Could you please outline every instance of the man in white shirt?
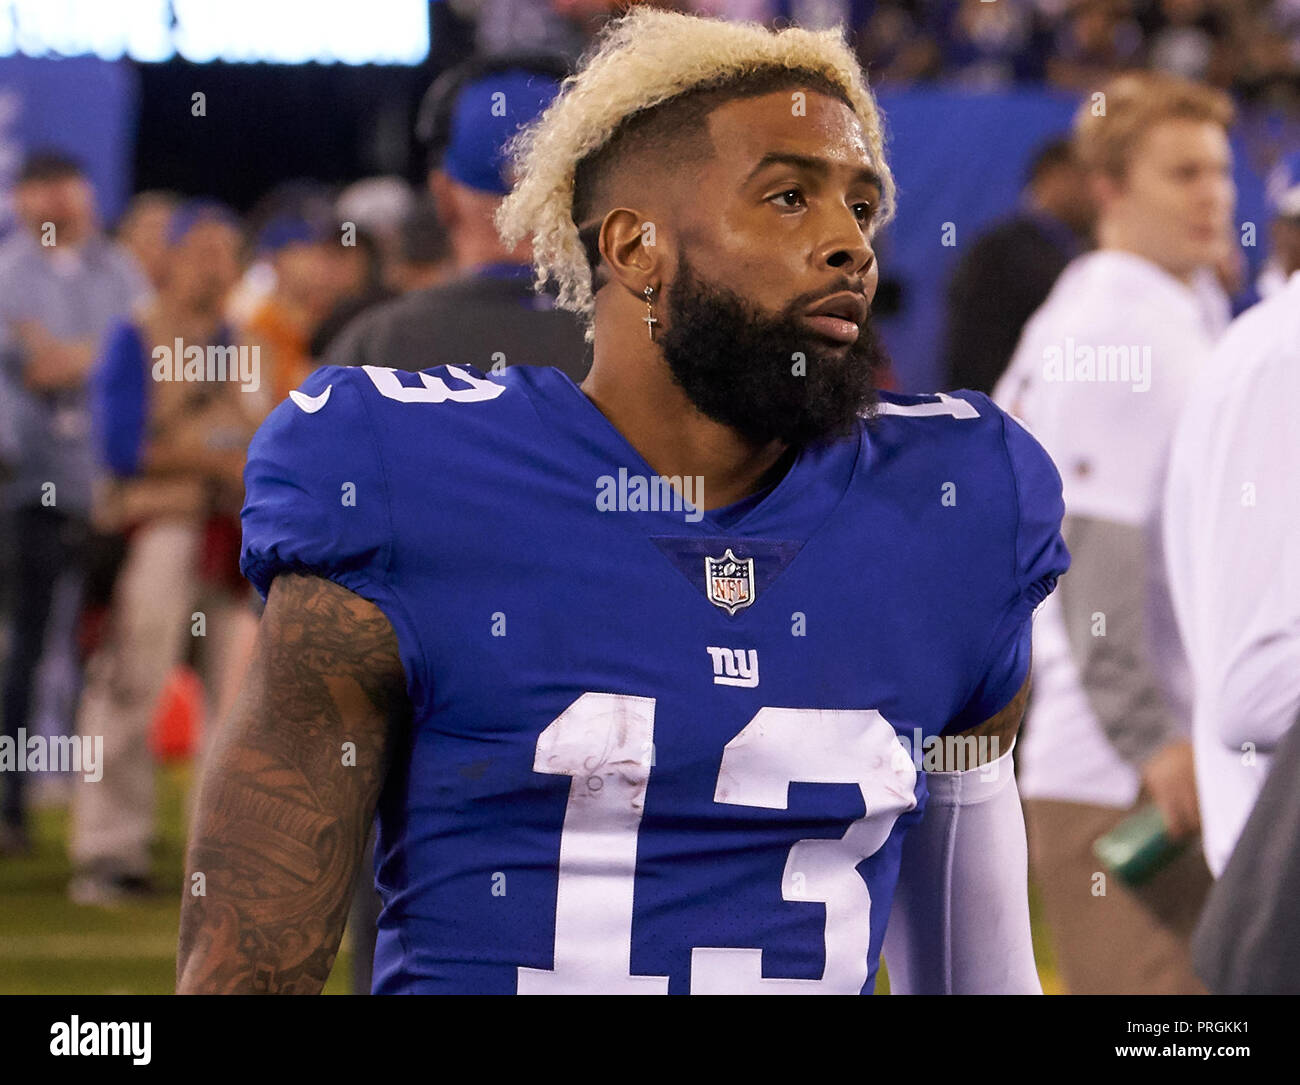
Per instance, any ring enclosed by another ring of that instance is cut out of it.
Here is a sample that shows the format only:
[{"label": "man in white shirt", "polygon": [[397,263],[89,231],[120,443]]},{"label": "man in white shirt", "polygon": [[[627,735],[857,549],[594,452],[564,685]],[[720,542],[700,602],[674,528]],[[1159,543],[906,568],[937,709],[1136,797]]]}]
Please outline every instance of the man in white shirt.
[{"label": "man in white shirt", "polygon": [[[1293,415],[1300,400],[1300,251],[1284,256],[1285,287],[1238,318],[1228,330],[1190,396],[1174,440],[1166,498],[1165,537],[1170,585],[1194,680],[1194,746],[1206,859],[1216,877],[1221,874],[1267,775],[1273,748],[1296,720],[1300,702],[1300,428]],[[1300,184],[1296,185],[1296,206],[1300,209]]]},{"label": "man in white shirt", "polygon": [[994,400],[1023,418],[1061,470],[1066,511],[1063,533],[1072,555],[1072,568],[1039,616],[1034,634],[1035,692],[1021,745],[1021,779],[1033,866],[1065,983],[1073,993],[1201,992],[1188,958],[1187,943],[1210,879],[1198,849],[1190,848],[1137,891],[1106,874],[1092,852],[1094,842],[1150,801],[1160,810],[1169,837],[1190,841],[1199,827],[1190,742],[1190,684],[1164,576],[1160,514],[1170,441],[1192,378],[1208,357],[1213,337],[1194,286],[1199,271],[1220,257],[1235,202],[1227,131],[1232,105],[1221,93],[1168,75],[1132,73],[1117,78],[1080,108],[1073,138],[1098,200],[1097,250],[1073,260],[1027,326]]},{"label": "man in white shirt", "polygon": [[1292,187],[1277,193],[1272,265],[1284,284],[1237,320],[1216,349],[1209,374],[1197,382],[1176,431],[1166,496],[1165,528],[1171,588],[1195,680],[1194,742],[1206,857],[1216,878],[1192,946],[1197,972],[1215,994],[1293,994],[1300,990],[1300,925],[1295,904],[1300,891],[1300,630],[1300,429],[1292,416],[1300,395],[1300,172],[1297,168]]}]

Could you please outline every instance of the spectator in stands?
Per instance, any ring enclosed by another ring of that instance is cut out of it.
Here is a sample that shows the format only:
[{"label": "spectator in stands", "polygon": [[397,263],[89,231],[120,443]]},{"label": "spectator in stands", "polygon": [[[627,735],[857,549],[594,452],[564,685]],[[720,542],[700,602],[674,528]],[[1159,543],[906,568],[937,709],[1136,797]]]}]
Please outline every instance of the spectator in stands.
[{"label": "spectator in stands", "polygon": [[[103,518],[128,534],[127,557],[115,584],[107,636],[88,666],[88,681],[78,716],[79,733],[104,736],[102,779],[74,790],[69,846],[75,872],[69,895],[80,904],[105,904],[151,891],[149,843],[154,825],[153,759],[148,744],[149,726],[167,677],[196,637],[212,704],[211,720],[221,718],[220,680],[231,677],[233,657],[255,623],[237,570],[238,524],[245,448],[261,418],[256,396],[242,389],[262,378],[255,365],[240,367],[232,333],[222,317],[227,296],[239,277],[242,237],[238,220],[220,205],[195,201],[173,215],[165,273],[157,298],[136,316],[113,327],[94,372],[92,397],[97,450],[113,476]],[[238,684],[237,676],[223,688],[228,700]],[[183,370],[198,352],[199,367]],[[224,372],[209,363],[220,358]]]},{"label": "spectator in stands", "polygon": [[[656,6],[672,8],[705,17],[772,24],[778,21],[783,25],[792,23],[810,30],[823,30],[842,26],[853,30],[865,22],[872,7],[870,0],[681,0],[681,2],[660,2]],[[602,4],[602,0],[554,0],[559,8],[588,8]],[[608,2],[603,3],[606,8],[613,7]]]},{"label": "spectator in stands", "polygon": [[347,279],[340,276],[339,253],[341,234],[322,224],[287,214],[272,219],[260,234],[258,248],[261,255],[269,258],[275,285],[239,330],[239,338],[259,346],[263,372],[263,391],[269,407],[286,398],[315,367],[309,348],[313,334],[347,290]]},{"label": "spectator in stands", "polygon": [[[575,316],[553,307],[553,293],[535,293],[527,244],[508,251],[497,234],[493,215],[510,186],[499,157],[506,140],[543,110],[553,96],[566,69],[562,61],[540,55],[474,59],[438,77],[421,110],[421,134],[431,149],[429,184],[455,260],[454,278],[367,310],[337,338],[324,359],[327,364],[355,365],[368,364],[413,370],[444,364],[471,364],[483,370],[514,364],[556,365],[580,381],[589,365],[590,349]],[[496,115],[493,95],[503,95],[507,114]]]},{"label": "spectator in stands", "polygon": [[937,75],[941,60],[939,47],[933,36],[923,26],[915,4],[900,0],[881,0],[868,17],[858,39],[858,51],[863,67],[870,73],[872,85],[907,84]]},{"label": "spectator in stands", "polygon": [[475,47],[477,55],[493,55],[512,51],[539,50],[562,56],[570,62],[576,61],[592,34],[586,23],[593,18],[602,20],[612,13],[613,4],[606,0],[473,0],[453,0],[455,8],[473,16]]},{"label": "spectator in stands", "polygon": [[362,179],[347,186],[339,193],[334,206],[334,217],[342,224],[352,223],[361,231],[373,238],[380,252],[380,258],[385,267],[394,259],[402,225],[415,207],[419,199],[418,195],[406,181],[394,176],[375,176]]},{"label": "spectator in stands", "polygon": [[405,293],[430,287],[444,281],[454,273],[453,258],[447,233],[438,216],[437,208],[430,198],[420,202],[414,207],[401,226],[396,257],[389,267],[386,278],[387,285],[395,293]]},{"label": "spectator in stands", "polygon": [[1295,112],[1300,106],[1300,11],[1291,0],[1275,0],[1261,11],[1251,9],[1246,4],[1231,4],[1225,8],[1224,15],[1232,20],[1230,74],[1234,93],[1251,103]]},{"label": "spectator in stands", "polygon": [[[3,722],[5,733],[16,741],[28,723],[34,677],[46,637],[56,582],[64,572],[78,579],[85,559],[96,476],[86,399],[86,379],[105,329],[150,292],[143,275],[127,252],[104,238],[97,222],[93,189],[81,164],[59,152],[36,152],[27,158],[16,181],[15,202],[19,227],[0,247],[0,395],[7,399],[14,431],[9,440],[12,474],[0,493],[0,505],[13,546],[9,567],[13,636],[3,680]],[[0,850],[22,852],[28,847],[23,772],[3,773],[6,788],[0,830]],[[73,629],[56,631],[71,657]]]},{"label": "spectator in stands", "polygon": [[1111,75],[1137,66],[1142,62],[1143,36],[1140,28],[1132,17],[1129,0],[1075,0],[1056,35],[1052,54],[1047,63],[1049,81],[1066,89],[1092,92]]},{"label": "spectator in stands", "polygon": [[368,230],[357,225],[348,239],[353,243],[340,245],[332,257],[338,279],[333,291],[340,299],[317,325],[309,343],[308,352],[313,362],[323,358],[334,339],[358,314],[374,305],[392,298],[395,294],[386,283],[385,258],[379,242]]},{"label": "spectator in stands", "polygon": [[[399,283],[398,266],[406,267],[403,251],[405,224],[422,209],[422,204],[406,182],[394,177],[372,177],[349,185],[340,195],[335,206],[336,216],[344,228],[352,231],[351,247],[345,242],[340,251],[343,267],[350,279],[342,298],[317,328],[311,340],[310,353],[313,359],[321,360],[339,333],[364,310],[398,295],[408,289]],[[433,224],[441,241],[439,259],[446,258],[445,234],[434,217]],[[432,285],[434,280],[424,278],[419,285]],[[419,277],[418,269],[411,268],[412,276]]]},{"label": "spectator in stands", "polygon": [[948,388],[969,388],[990,394],[1011,359],[1025,322],[1044,302],[1061,271],[1089,242],[1094,210],[1084,173],[1068,140],[1054,140],[1038,150],[1032,160],[1021,212],[977,237],[959,260],[949,286],[947,300],[947,330],[944,356]]},{"label": "spectator in stands", "polygon": [[[1300,710],[1300,589],[1300,432],[1292,416],[1300,385],[1300,249],[1278,252],[1285,285],[1234,322],[1191,392],[1173,444],[1164,526],[1170,583],[1195,687],[1194,735],[1198,788],[1208,864],[1216,876],[1223,870],[1268,772],[1272,752]],[[1300,212],[1300,182],[1277,195],[1278,210]]]},{"label": "spectator in stands", "polygon": [[1188,940],[1211,879],[1199,848],[1189,847],[1136,890],[1101,872],[1092,845],[1148,803],[1155,805],[1170,840],[1193,842],[1200,826],[1192,760],[1190,687],[1164,569],[1160,516],[1170,443],[1188,388],[1209,357],[1213,339],[1193,283],[1199,269],[1218,260],[1235,201],[1227,129],[1234,109],[1220,91],[1158,73],[1129,73],[1104,86],[1105,115],[1084,102],[1075,122],[1076,147],[1097,195],[1097,250],[1074,259],[1025,329],[1010,367],[995,390],[996,402],[1024,419],[1061,471],[1066,512],[1062,532],[1072,556],[1071,570],[1039,614],[1034,631],[1034,695],[1019,748],[1030,855],[1064,979],[1072,993],[1192,993],[1204,990],[1189,965]]},{"label": "spectator in stands", "polygon": [[170,192],[150,191],[138,194],[131,200],[117,225],[116,239],[135,259],[148,278],[153,289],[157,289],[165,272],[168,246],[167,233],[169,223],[180,202],[179,198]]},{"label": "spectator in stands", "polygon": [[1022,0],[1006,0],[993,4],[980,0],[960,0],[946,21],[941,44],[945,79],[973,89],[987,90],[1007,87],[1015,83],[1041,79],[1040,36],[1030,6]]},{"label": "spectator in stands", "polygon": [[1208,81],[1223,70],[1222,58],[1227,31],[1227,22],[1208,0],[1159,0],[1146,11],[1139,13],[1139,20],[1145,23],[1148,59],[1151,67],[1197,81]]},{"label": "spectator in stands", "polygon": [[227,316],[237,329],[245,329],[275,290],[277,278],[276,272],[277,246],[264,244],[273,240],[279,228],[293,224],[293,228],[309,237],[329,240],[341,240],[335,208],[337,196],[335,187],[309,178],[296,177],[278,183],[258,198],[245,217],[246,236],[251,242],[252,252],[241,281],[231,293],[227,306]]}]

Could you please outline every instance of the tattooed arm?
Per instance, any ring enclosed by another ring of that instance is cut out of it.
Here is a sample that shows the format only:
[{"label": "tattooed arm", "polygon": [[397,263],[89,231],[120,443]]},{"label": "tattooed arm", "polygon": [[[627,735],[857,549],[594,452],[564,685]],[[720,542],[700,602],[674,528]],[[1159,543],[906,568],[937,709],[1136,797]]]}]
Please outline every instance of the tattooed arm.
[{"label": "tattooed arm", "polygon": [[[286,573],[273,582],[243,691],[230,719],[224,723],[204,773],[200,800],[189,847],[178,956],[177,993],[319,993],[329,974],[342,936],[352,891],[396,733],[410,710],[397,640],[389,622],[377,607],[329,580]],[[345,742],[355,744],[355,757],[345,756]]]}]

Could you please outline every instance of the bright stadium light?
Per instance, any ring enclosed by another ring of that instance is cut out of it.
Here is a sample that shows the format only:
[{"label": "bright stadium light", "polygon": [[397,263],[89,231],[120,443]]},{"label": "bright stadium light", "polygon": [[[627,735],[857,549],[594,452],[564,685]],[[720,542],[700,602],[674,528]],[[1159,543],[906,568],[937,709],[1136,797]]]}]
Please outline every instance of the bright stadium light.
[{"label": "bright stadium light", "polygon": [[427,0],[368,0],[363,4],[342,0],[145,0],[0,0],[0,56],[62,57],[90,55],[113,61],[126,55],[139,62],[161,62],[179,56],[192,62],[276,63],[419,64],[429,50]]}]

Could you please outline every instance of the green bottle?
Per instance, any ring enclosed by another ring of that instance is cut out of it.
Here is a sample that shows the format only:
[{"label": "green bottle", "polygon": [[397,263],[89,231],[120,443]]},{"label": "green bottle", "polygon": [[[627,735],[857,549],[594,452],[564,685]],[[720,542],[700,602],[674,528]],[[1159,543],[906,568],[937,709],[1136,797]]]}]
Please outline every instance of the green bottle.
[{"label": "green bottle", "polygon": [[1153,804],[1142,808],[1093,843],[1093,853],[1105,869],[1126,885],[1139,887],[1181,854],[1187,846],[1188,841],[1174,841],[1169,837],[1165,823],[1158,807]]}]

